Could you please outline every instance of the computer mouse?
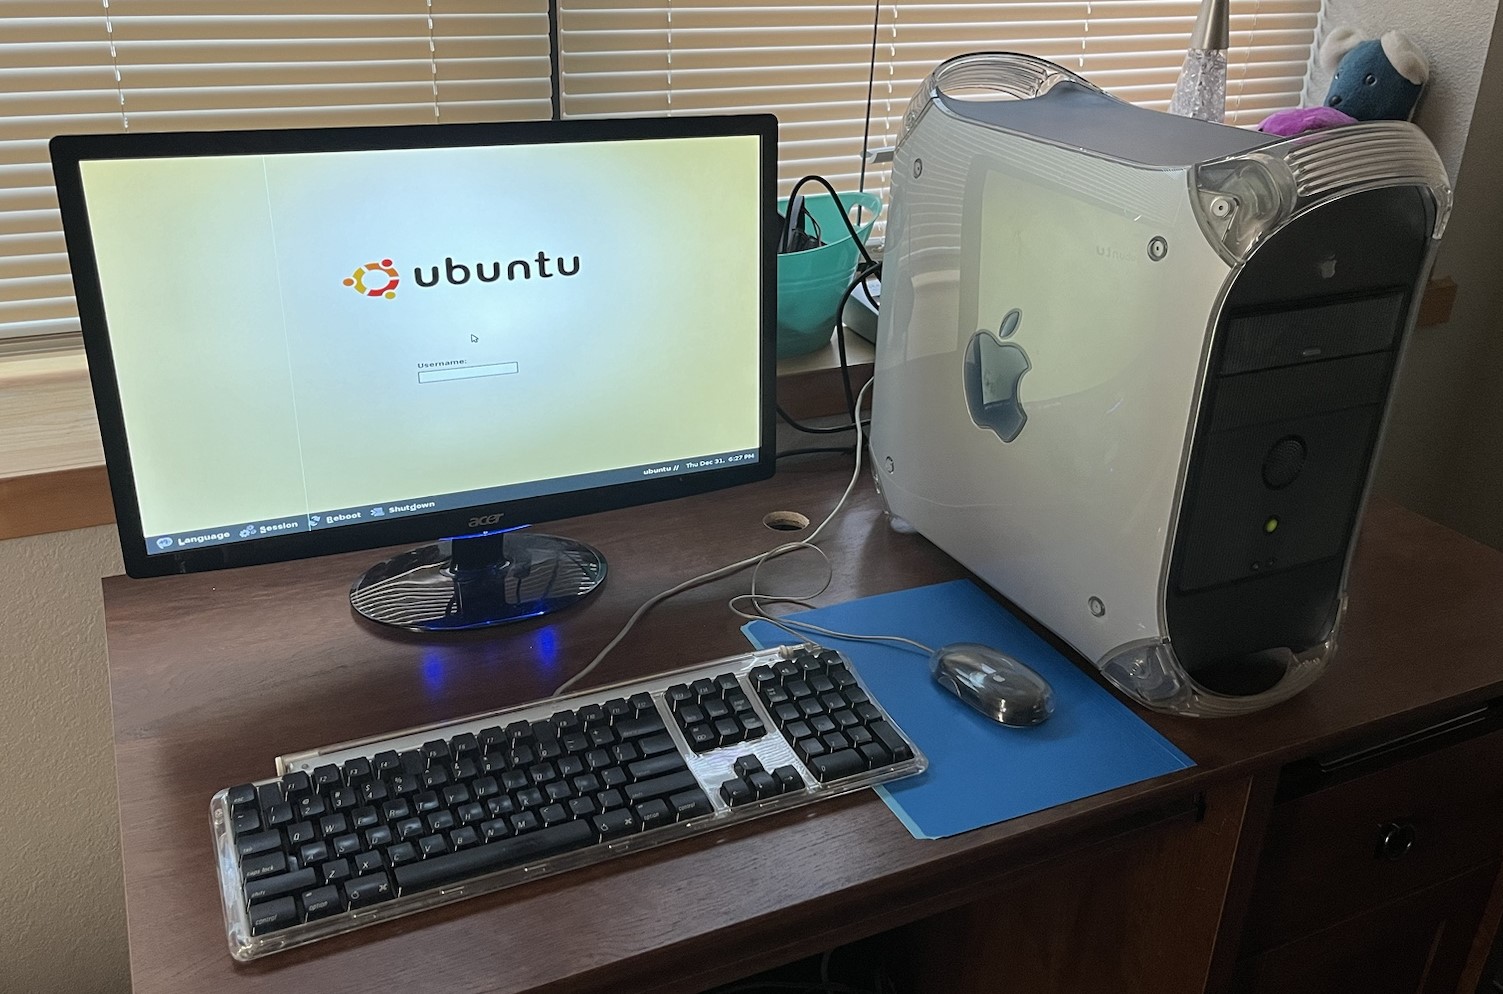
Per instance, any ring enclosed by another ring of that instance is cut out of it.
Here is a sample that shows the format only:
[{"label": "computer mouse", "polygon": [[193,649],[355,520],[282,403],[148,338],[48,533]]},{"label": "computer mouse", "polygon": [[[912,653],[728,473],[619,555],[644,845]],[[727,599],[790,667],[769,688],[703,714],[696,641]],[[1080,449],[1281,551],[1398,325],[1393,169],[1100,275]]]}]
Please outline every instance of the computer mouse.
[{"label": "computer mouse", "polygon": [[996,649],[978,643],[955,643],[935,649],[930,658],[931,672],[936,682],[986,717],[1005,725],[1026,727],[1038,725],[1050,717],[1054,710],[1053,692],[1047,681],[1027,665]]}]

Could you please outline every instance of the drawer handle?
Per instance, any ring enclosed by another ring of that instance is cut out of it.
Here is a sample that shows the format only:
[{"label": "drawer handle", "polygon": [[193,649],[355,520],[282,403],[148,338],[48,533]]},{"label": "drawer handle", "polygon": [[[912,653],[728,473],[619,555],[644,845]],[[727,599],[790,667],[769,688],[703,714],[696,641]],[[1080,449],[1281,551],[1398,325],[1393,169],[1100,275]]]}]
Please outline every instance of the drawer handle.
[{"label": "drawer handle", "polygon": [[1389,860],[1397,860],[1412,850],[1418,837],[1415,827],[1410,823],[1390,822],[1380,826],[1376,857]]}]

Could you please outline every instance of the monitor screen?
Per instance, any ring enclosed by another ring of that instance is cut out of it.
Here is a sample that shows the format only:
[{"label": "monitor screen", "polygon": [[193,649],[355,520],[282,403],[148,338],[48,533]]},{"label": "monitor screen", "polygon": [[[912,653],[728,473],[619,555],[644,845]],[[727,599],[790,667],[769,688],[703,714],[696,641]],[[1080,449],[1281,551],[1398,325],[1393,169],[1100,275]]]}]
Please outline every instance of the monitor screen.
[{"label": "monitor screen", "polygon": [[64,138],[54,141],[54,161],[128,572],[144,575],[237,565],[496,529],[701,491],[771,474],[772,118],[760,117]]}]

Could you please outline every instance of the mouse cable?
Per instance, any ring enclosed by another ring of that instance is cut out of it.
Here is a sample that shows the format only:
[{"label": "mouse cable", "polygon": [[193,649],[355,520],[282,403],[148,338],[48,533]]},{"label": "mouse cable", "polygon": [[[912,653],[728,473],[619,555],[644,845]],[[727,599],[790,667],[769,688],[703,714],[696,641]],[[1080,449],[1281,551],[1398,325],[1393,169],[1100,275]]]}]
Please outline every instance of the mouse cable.
[{"label": "mouse cable", "polygon": [[[833,577],[833,569],[825,552],[814,544],[823,530],[829,525],[845,506],[859,479],[862,467],[859,424],[855,463],[851,477],[839,499],[824,520],[804,539],[781,544],[768,551],[704,573],[683,582],[650,598],[641,604],[617,633],[586,666],[558,686],[550,697],[561,695],[592,673],[612,650],[616,648],[641,618],[656,605],[684,591],[731,575],[749,567],[758,568],[766,561],[793,552],[806,549],[817,553],[824,562],[829,579]],[[858,407],[870,386],[870,381],[858,396]],[[829,585],[828,577],[820,591]]]}]

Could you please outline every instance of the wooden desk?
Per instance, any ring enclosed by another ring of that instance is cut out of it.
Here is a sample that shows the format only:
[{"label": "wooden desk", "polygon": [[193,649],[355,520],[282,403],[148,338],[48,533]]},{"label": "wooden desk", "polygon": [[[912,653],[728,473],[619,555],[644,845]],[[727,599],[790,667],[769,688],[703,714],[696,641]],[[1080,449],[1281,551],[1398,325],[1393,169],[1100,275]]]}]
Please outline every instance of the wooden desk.
[{"label": "wooden desk", "polygon": [[[787,536],[763,527],[765,513],[790,508],[821,519],[850,471],[841,457],[791,459],[773,481],[732,491],[564,522],[555,530],[600,546],[613,567],[605,589],[581,607],[539,622],[436,640],[402,636],[357,622],[346,603],[347,585],[376,552],[154,581],[106,580],[105,597],[132,975],[139,994],[172,991],[695,991],[860,937],[900,927],[917,970],[954,990],[975,989],[987,955],[957,959],[947,929],[1004,936],[986,947],[1006,956],[1014,989],[1191,991],[1228,984],[1239,958],[1240,938],[1282,767],[1313,753],[1411,729],[1503,695],[1503,556],[1389,504],[1371,509],[1356,564],[1344,647],[1324,678],[1298,699],[1253,717],[1216,720],[1148,719],[1200,764],[1192,770],[943,841],[915,842],[874,795],[863,793],[450,906],[237,968],[226,953],[209,842],[207,800],[217,788],[270,775],[276,754],[524,702],[544,695],[599,648],[644,598],[712,565],[747,557]],[[838,575],[823,601],[831,602],[965,575],[923,538],[890,532],[865,481],[828,537]],[[686,593],[651,613],[595,675],[602,684],[746,648],[724,600],[746,587],[744,576]],[[799,588],[818,568],[794,556],[765,570],[769,586]]]}]

